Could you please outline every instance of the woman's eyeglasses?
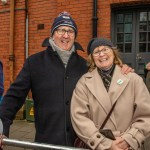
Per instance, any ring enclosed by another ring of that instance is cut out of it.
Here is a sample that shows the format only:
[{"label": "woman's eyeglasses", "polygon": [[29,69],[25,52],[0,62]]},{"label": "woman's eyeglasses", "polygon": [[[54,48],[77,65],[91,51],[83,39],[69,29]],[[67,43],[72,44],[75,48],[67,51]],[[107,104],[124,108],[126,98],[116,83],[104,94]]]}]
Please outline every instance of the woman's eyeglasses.
[{"label": "woman's eyeglasses", "polygon": [[66,32],[69,36],[73,36],[75,32],[74,30],[71,30],[59,29],[60,28],[56,29],[56,30],[59,35],[64,35]]},{"label": "woman's eyeglasses", "polygon": [[95,51],[91,54],[96,57],[99,56],[100,56],[101,53],[106,54],[110,52],[112,50],[109,48],[104,48],[104,49],[97,51]]}]

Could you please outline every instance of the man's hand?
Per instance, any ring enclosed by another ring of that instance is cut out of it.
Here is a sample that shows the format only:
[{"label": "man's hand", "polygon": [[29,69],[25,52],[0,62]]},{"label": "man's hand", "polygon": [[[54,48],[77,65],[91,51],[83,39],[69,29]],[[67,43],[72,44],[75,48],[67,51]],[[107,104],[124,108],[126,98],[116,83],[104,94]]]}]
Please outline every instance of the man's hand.
[{"label": "man's hand", "polygon": [[1,118],[0,121],[0,150],[2,150],[3,146],[2,140],[4,137],[3,133],[2,135],[3,131],[3,124]]},{"label": "man's hand", "polygon": [[0,134],[0,150],[4,150],[3,149],[4,146],[2,142],[3,138],[8,138],[4,135]]},{"label": "man's hand", "polygon": [[128,74],[130,72],[134,72],[134,69],[125,64],[123,64],[121,69],[121,73],[124,74]]},{"label": "man's hand", "polygon": [[0,138],[0,150],[2,150],[3,146],[2,142],[3,136],[1,133]]}]

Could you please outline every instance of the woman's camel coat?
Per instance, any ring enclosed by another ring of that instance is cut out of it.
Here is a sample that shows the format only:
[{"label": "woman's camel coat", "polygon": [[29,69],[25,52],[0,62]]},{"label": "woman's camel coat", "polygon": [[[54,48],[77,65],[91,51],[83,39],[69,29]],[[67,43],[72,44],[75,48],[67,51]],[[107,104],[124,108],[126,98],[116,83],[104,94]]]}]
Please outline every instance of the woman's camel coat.
[{"label": "woman's camel coat", "polygon": [[114,72],[108,94],[105,88],[102,80],[96,69],[91,72],[89,72],[82,76],[78,82],[74,91],[71,103],[71,116],[73,126],[78,136],[93,149],[101,150],[105,150],[111,148],[112,141],[106,138],[99,133],[99,129],[101,125],[105,119],[115,101],[118,101],[114,109],[110,118],[106,124],[104,128],[107,128],[112,130],[115,136],[122,136],[129,144],[134,150],[140,149],[141,143],[145,138],[150,131],[150,95],[141,77],[134,73],[130,73],[126,75],[121,74],[120,67],[116,66]]}]

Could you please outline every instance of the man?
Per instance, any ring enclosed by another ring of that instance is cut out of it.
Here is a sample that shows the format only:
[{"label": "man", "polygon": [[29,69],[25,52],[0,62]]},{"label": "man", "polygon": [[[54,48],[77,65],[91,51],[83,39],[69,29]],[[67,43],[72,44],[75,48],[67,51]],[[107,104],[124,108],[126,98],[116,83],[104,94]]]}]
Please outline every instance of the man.
[{"label": "man", "polygon": [[147,87],[150,93],[150,62],[146,64],[144,72],[145,72],[146,82]]},{"label": "man", "polygon": [[[17,77],[15,81],[10,87],[6,94],[2,103],[0,107],[0,117],[2,120],[4,128],[3,134],[8,137],[9,133],[9,129],[12,122],[15,117],[15,115],[24,103],[27,95],[30,89],[31,89],[34,102],[34,106],[35,128],[36,130],[35,141],[38,142],[59,145],[69,146],[73,146],[73,143],[76,136],[73,130],[70,119],[70,102],[73,90],[77,82],[82,75],[87,72],[88,69],[86,65],[86,61],[81,57],[77,54],[76,50],[82,48],[79,44],[74,41],[76,37],[78,32],[76,24],[72,18],[67,12],[63,12],[55,19],[51,29],[51,37],[47,45],[47,49],[31,56],[27,59],[22,69]],[[130,71],[130,67],[125,67],[126,72]],[[123,68],[123,72],[125,72]]]},{"label": "man", "polygon": [[150,71],[150,62],[148,62],[145,66],[144,70],[145,76],[146,78],[148,71]]}]

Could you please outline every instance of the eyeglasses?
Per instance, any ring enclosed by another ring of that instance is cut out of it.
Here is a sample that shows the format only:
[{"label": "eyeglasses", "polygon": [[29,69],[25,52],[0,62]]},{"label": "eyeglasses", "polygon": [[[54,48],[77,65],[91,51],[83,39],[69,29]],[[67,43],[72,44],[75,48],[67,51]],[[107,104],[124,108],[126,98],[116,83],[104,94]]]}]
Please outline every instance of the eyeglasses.
[{"label": "eyeglasses", "polygon": [[60,29],[59,28],[57,29],[56,30],[59,35],[64,35],[67,31],[67,33],[69,36],[73,36],[75,32],[74,30],[70,30]]},{"label": "eyeglasses", "polygon": [[100,56],[101,53],[106,54],[110,52],[112,50],[109,48],[105,48],[99,51],[95,51],[93,52],[93,56],[96,56],[94,57]]}]

